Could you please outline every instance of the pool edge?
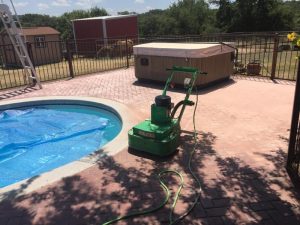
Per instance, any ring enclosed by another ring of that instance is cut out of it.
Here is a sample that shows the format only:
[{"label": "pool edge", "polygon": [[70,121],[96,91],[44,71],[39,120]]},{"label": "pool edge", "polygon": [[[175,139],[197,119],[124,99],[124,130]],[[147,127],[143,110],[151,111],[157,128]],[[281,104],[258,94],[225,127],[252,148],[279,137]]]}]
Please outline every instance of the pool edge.
[{"label": "pool edge", "polygon": [[114,113],[119,117],[122,122],[122,128],[118,135],[111,141],[101,148],[91,154],[80,159],[64,165],[35,177],[29,178],[24,180],[0,189],[0,202],[6,199],[12,199],[39,189],[62,179],[80,172],[94,165],[105,156],[113,156],[128,146],[127,136],[127,132],[138,120],[138,116],[132,109],[121,103],[107,99],[92,97],[54,96],[49,97],[42,97],[26,98],[14,100],[0,101],[0,109],[7,105],[7,108],[15,106],[20,107],[30,104],[32,105],[37,104],[41,104],[45,101],[52,103],[61,103],[64,101],[69,103],[82,101],[87,105],[101,105],[101,107]]}]

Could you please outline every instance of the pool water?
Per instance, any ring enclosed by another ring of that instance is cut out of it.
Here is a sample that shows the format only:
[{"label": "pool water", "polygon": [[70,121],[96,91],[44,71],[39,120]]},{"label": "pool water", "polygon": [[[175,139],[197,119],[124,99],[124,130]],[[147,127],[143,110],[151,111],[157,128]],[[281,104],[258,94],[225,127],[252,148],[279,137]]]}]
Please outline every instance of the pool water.
[{"label": "pool water", "polygon": [[103,109],[89,106],[73,105],[45,105],[41,106],[0,111],[0,188],[28,178],[30,178],[68,163],[81,158],[99,149],[114,138],[120,132],[122,125],[121,121],[115,114]]}]

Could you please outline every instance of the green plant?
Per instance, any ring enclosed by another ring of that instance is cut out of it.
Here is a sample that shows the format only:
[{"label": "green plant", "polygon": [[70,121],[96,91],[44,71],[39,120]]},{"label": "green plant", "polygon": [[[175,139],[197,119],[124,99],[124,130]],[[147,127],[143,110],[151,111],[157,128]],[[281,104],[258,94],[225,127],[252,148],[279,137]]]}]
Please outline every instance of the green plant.
[{"label": "green plant", "polygon": [[[294,46],[300,47],[300,37],[297,33],[293,32],[289,34],[288,33],[287,38],[293,45]],[[298,60],[300,56],[297,56]]]}]

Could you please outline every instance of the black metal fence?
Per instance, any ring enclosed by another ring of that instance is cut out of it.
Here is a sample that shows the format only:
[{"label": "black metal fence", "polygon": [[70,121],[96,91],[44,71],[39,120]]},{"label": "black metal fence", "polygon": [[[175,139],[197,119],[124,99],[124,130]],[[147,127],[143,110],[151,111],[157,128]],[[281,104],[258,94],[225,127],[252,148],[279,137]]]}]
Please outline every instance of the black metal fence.
[{"label": "black metal fence", "polygon": [[[300,55],[300,48],[296,46],[293,46],[288,42],[287,37],[288,32],[283,32],[281,33],[268,34],[258,33],[254,33],[214,34],[194,36],[175,36],[147,37],[140,39],[140,42],[146,43],[149,42],[209,42],[229,42],[235,45],[238,51],[235,67],[235,72],[240,74],[249,75],[255,75],[269,77],[272,79],[276,79],[295,80],[296,78],[297,64],[296,57]],[[257,70],[252,70],[253,66],[257,66]]]},{"label": "black metal fence", "polygon": [[[294,106],[293,110],[291,126],[289,143],[288,156],[287,165],[287,169],[291,177],[296,183],[300,184],[300,121],[299,117],[300,111],[300,69],[298,69],[296,86],[294,102]],[[298,65],[300,68],[300,61],[298,61]]]},{"label": "black metal fence", "polygon": [[[239,33],[237,34],[216,34],[192,36],[179,36],[145,37],[139,38],[133,37],[129,37],[114,39],[102,39],[97,40],[93,39],[85,40],[58,41],[44,42],[43,44],[29,43],[27,45],[30,56],[42,81],[52,80],[105,71],[120,68],[128,67],[134,63],[133,50],[133,45],[142,43],[155,42],[230,42],[234,43],[238,51],[235,67],[235,72],[240,74],[249,75],[256,75],[280,79],[295,80],[295,76],[297,69],[297,65],[295,57],[299,55],[299,49],[287,42],[286,33],[282,34],[247,34]],[[23,76],[23,72],[12,45],[0,45],[0,89],[3,89],[25,85],[26,81]]]},{"label": "black metal fence", "polygon": [[[61,41],[52,41],[44,42],[43,44],[39,43],[38,47],[33,43],[27,43],[28,52],[41,81],[46,81],[64,78],[73,77],[80,75],[106,71],[114,69],[128,67],[133,64],[133,45],[136,44],[136,39],[123,38],[121,39],[116,39],[100,40],[85,40],[69,41],[65,42]],[[10,88],[25,85],[27,84],[27,80],[24,78],[21,63],[16,54],[12,45],[0,45],[0,89]]]}]

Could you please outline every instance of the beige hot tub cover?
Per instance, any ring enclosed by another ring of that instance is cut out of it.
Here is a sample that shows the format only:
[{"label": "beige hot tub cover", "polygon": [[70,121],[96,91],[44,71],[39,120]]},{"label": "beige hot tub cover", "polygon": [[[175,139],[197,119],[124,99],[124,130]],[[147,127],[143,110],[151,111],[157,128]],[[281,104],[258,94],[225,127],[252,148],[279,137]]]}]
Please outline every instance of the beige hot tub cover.
[{"label": "beige hot tub cover", "polygon": [[204,58],[216,55],[232,52],[235,50],[232,44],[230,43],[231,46],[226,45],[217,43],[213,43],[209,44],[205,43],[149,43],[137,45],[133,47],[134,55],[138,55],[161,56],[172,57],[195,58]]}]

